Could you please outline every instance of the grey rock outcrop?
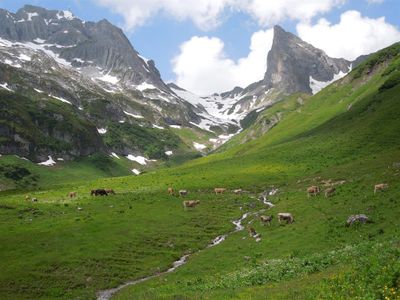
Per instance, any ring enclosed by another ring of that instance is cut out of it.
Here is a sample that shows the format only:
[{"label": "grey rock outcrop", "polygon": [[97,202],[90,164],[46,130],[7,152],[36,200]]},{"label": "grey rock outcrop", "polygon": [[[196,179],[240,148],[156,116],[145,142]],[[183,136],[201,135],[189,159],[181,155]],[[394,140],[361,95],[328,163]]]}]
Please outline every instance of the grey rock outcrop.
[{"label": "grey rock outcrop", "polygon": [[273,45],[268,54],[267,65],[267,70],[265,74],[264,81],[267,89],[274,88],[286,94],[290,94],[300,92],[311,93],[310,82],[311,76],[315,81],[326,82],[333,80],[335,75],[341,72],[347,73],[352,63],[344,59],[338,59],[327,56],[324,51],[320,50],[305,42],[293,34],[285,31],[279,26],[274,26],[274,32]]},{"label": "grey rock outcrop", "polygon": [[68,11],[49,10],[31,5],[26,5],[14,14],[0,8],[0,37],[14,42],[28,42],[45,45],[49,49],[59,55],[59,57],[71,63],[74,67],[85,68],[100,68],[104,74],[112,74],[128,84],[140,84],[144,82],[151,84],[164,91],[170,90],[161,79],[160,74],[153,61],[141,57],[128,40],[123,31],[106,20],[102,20],[96,23],[82,21]]}]

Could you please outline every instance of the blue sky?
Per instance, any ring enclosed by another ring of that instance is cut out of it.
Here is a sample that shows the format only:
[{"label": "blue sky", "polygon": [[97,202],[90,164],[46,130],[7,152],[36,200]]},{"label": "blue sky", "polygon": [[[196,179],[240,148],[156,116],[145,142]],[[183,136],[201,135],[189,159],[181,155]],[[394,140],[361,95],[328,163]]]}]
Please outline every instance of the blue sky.
[{"label": "blue sky", "polygon": [[[400,0],[305,0],[301,1],[287,0],[209,0],[204,1],[184,0],[192,3],[187,8],[177,7],[174,0],[53,0],[0,0],[0,7],[14,12],[26,4],[36,5],[51,9],[70,10],[79,18],[89,21],[97,21],[104,18],[123,29],[135,48],[141,55],[154,60],[165,81],[173,81],[201,94],[233,88],[234,85],[244,85],[261,78],[264,72],[267,53],[270,47],[270,41],[263,43],[262,39],[271,39],[272,35],[266,31],[278,22],[283,28],[296,34],[301,33],[300,37],[326,51],[330,56],[339,56],[351,59],[355,56],[374,51],[400,39]],[[210,1],[215,11],[209,11],[200,4]],[[249,49],[251,39],[256,32],[260,33],[254,37],[253,50]],[[317,26],[322,18],[326,19],[321,26]],[[344,13],[346,21],[341,22]],[[302,6],[309,5],[305,11]],[[354,43],[353,47],[345,44]],[[234,2],[246,4],[230,4]],[[376,34],[382,36],[375,39]],[[357,40],[352,38],[362,36]]]}]

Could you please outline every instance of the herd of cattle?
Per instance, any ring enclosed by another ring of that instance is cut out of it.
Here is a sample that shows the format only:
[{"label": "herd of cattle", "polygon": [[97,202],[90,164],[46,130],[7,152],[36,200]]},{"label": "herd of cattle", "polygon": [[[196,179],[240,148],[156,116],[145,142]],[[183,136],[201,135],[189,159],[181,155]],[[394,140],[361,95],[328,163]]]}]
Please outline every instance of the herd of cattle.
[{"label": "herd of cattle", "polygon": [[[371,222],[367,216],[363,214],[349,216],[345,226],[349,226],[356,222],[365,223],[369,223]],[[111,194],[115,196],[116,192],[112,189],[95,189],[90,192],[90,196],[107,196]],[[295,222],[293,215],[290,213],[285,212],[277,214],[279,224],[284,221],[288,224]],[[319,186],[312,186],[307,189],[307,197],[316,196],[322,192]],[[183,203],[184,209],[196,207],[200,202],[200,200],[185,200]],[[386,183],[382,183],[374,185],[374,195],[378,191],[383,191],[390,186]],[[268,224],[270,227],[273,217],[272,215],[266,216],[261,214],[260,221],[264,224]],[[329,187],[324,190],[325,197],[331,197],[336,191],[336,187]],[[228,189],[219,187],[213,189],[216,195],[225,193]],[[178,191],[178,196],[183,197],[188,195],[188,190],[182,189]],[[258,236],[253,227],[249,227],[248,229],[251,236],[256,237]],[[72,191],[67,194],[67,196],[72,199],[77,197],[77,192]],[[174,196],[176,191],[170,186],[167,191],[169,195]],[[39,200],[36,198],[31,198],[29,195],[25,195],[25,200],[35,202]],[[241,189],[235,189],[231,191],[235,194],[241,194],[245,191]],[[270,208],[274,206],[272,203],[268,202],[265,197],[263,203]]]}]

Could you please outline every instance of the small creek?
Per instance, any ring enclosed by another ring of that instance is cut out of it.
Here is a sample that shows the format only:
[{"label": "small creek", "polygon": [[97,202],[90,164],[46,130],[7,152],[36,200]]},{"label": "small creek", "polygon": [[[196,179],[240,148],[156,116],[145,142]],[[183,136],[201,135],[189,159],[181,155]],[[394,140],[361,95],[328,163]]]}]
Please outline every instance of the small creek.
[{"label": "small creek", "polygon": [[[173,263],[172,267],[165,271],[135,280],[129,281],[120,285],[120,286],[110,289],[99,291],[97,294],[97,300],[106,300],[110,299],[113,295],[126,287],[138,284],[161,276],[174,271],[178,268],[186,263],[189,256],[194,253],[184,255],[179,259]],[[223,242],[226,238],[228,236],[236,232],[240,231],[244,229],[242,223],[251,213],[244,213],[241,218],[232,222],[235,226],[234,230],[227,234],[218,236],[212,240],[210,244],[206,248],[210,248],[215,246]],[[195,252],[198,253],[204,250],[204,249]]]}]

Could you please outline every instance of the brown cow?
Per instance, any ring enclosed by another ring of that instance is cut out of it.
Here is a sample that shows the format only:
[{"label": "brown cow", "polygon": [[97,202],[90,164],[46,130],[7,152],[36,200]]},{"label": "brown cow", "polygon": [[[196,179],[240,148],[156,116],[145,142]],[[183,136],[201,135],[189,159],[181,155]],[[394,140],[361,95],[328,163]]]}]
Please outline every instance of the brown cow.
[{"label": "brown cow", "polygon": [[77,194],[75,191],[71,191],[73,192],[69,192],[67,196],[69,196],[71,198],[75,198]]},{"label": "brown cow", "polygon": [[221,194],[225,192],[227,190],[224,188],[215,188],[214,190],[215,194]]},{"label": "brown cow", "polygon": [[188,208],[193,208],[200,203],[200,200],[191,200],[187,201],[184,201],[183,204],[185,209]]},{"label": "brown cow", "polygon": [[263,224],[267,223],[270,227],[271,224],[271,220],[272,222],[273,216],[271,215],[268,216],[262,215],[261,214],[260,219]]},{"label": "brown cow", "polygon": [[105,190],[107,194],[111,194],[115,195],[116,194],[114,190],[112,189],[105,189]]},{"label": "brown cow", "polygon": [[316,196],[317,196],[317,195],[320,191],[319,187],[317,186],[312,186],[308,188],[307,189],[308,197],[312,196],[310,195]]},{"label": "brown cow", "polygon": [[168,194],[170,195],[174,195],[174,189],[171,187],[169,187],[168,190]]},{"label": "brown cow", "polygon": [[332,187],[325,189],[324,193],[326,198],[330,197],[329,196],[334,194],[336,190],[336,189],[335,187]]},{"label": "brown cow", "polygon": [[283,221],[285,221],[286,219],[287,223],[292,223],[294,222],[294,218],[291,213],[278,213],[278,220],[280,224],[282,220]]},{"label": "brown cow", "polygon": [[26,201],[29,201],[31,199],[29,195],[26,195],[25,198]]},{"label": "brown cow", "polygon": [[188,192],[187,190],[179,190],[179,196],[185,196],[189,193]]},{"label": "brown cow", "polygon": [[380,184],[376,184],[374,187],[374,194],[376,194],[376,191],[381,190],[383,191],[384,190],[388,188],[390,186],[386,183],[382,183]]}]

